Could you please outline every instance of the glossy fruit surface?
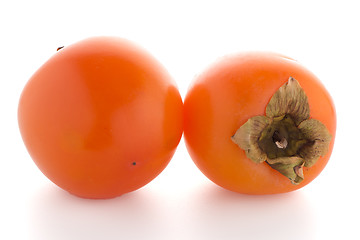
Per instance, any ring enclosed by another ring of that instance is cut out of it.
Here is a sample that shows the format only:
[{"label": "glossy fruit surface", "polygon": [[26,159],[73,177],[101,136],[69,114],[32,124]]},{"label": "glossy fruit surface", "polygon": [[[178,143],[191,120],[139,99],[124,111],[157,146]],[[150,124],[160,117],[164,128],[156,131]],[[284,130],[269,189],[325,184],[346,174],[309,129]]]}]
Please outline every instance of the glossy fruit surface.
[{"label": "glossy fruit surface", "polygon": [[[324,168],[329,159],[334,144],[336,125],[336,115],[334,105],[330,95],[314,74],[307,70],[296,61],[277,54],[253,52],[226,57],[211,66],[195,79],[188,92],[184,102],[184,132],[185,142],[192,159],[201,171],[213,182],[231,191],[249,194],[269,194],[289,192],[301,188],[316,178]],[[306,95],[310,112],[310,119],[317,119],[328,131],[330,138],[327,152],[317,160],[310,168],[303,164],[298,168],[294,168],[295,173],[301,168],[299,175],[304,175],[303,180],[295,184],[278,171],[265,162],[257,163],[249,159],[246,152],[233,142],[232,138],[240,127],[253,117],[266,115],[266,108],[271,98],[282,86],[286,85],[290,77],[297,80]]]},{"label": "glossy fruit surface", "polygon": [[42,66],[30,79],[22,92],[18,109],[18,122],[24,142],[32,158],[41,171],[54,183],[73,194],[87,198],[111,198],[140,188],[156,177],[168,164],[181,138],[183,127],[183,105],[178,89],[163,66],[144,50],[126,40],[112,37],[96,37],[87,39],[61,49]]}]

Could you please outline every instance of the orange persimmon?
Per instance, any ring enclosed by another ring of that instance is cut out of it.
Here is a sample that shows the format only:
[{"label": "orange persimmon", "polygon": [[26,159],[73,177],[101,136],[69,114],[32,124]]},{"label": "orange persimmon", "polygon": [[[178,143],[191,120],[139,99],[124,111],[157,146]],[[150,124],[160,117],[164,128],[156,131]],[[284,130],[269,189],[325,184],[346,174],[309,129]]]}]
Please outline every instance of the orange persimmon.
[{"label": "orange persimmon", "polygon": [[84,198],[111,198],[140,188],[156,177],[168,164],[182,136],[183,124],[183,104],[178,89],[168,73],[161,64],[148,53],[129,41],[113,37],[96,37],[81,41],[61,49],[42,66],[29,80],[22,93],[18,109],[18,122],[24,142],[32,158],[41,171],[53,182],[68,192]]},{"label": "orange persimmon", "polygon": [[199,169],[213,182],[229,190],[241,193],[252,194],[269,194],[289,192],[305,186],[318,176],[328,162],[334,144],[336,125],[336,115],[334,105],[330,95],[316,76],[294,60],[274,53],[253,52],[239,54],[223,58],[211,66],[204,72],[196,78],[189,89],[184,102],[184,135],[187,148],[193,160]]}]

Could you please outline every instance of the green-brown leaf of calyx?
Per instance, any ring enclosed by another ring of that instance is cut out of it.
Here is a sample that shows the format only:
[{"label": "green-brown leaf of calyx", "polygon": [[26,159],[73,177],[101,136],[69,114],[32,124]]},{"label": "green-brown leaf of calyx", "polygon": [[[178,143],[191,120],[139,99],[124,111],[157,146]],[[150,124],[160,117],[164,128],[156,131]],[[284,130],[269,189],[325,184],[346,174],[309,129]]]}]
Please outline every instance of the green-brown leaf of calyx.
[{"label": "green-brown leaf of calyx", "polygon": [[309,167],[313,166],[320,157],[324,155],[328,152],[329,145],[332,137],[325,125],[319,121],[315,119],[310,119],[302,122],[298,127],[302,133],[308,141],[308,143],[300,149],[299,154],[305,161],[305,167]]},{"label": "green-brown leaf of calyx", "polygon": [[303,121],[309,118],[310,114],[310,110],[307,97],[305,93],[296,79],[292,77],[290,77],[287,83],[280,87],[277,92],[273,95],[268,104],[266,108],[266,116],[272,118],[287,115],[291,116],[297,126]]},{"label": "green-brown leaf of calyx", "polygon": [[236,143],[240,148],[244,149],[247,156],[249,158],[256,163],[260,163],[266,161],[267,157],[266,153],[261,150],[258,144],[258,140],[261,133],[270,123],[272,121],[268,117],[264,116],[256,116],[251,118],[243,125],[237,131],[232,137],[232,141]]},{"label": "green-brown leaf of calyx", "polygon": [[313,119],[309,119],[310,115],[310,110],[307,97],[303,89],[295,78],[290,77],[287,83],[280,87],[271,98],[266,108],[266,116],[256,116],[249,119],[241,126],[231,138],[234,143],[244,150],[248,158],[255,163],[261,163],[265,162],[290,180],[294,184],[299,184],[304,178],[303,167],[310,167],[314,165],[319,158],[327,153],[331,138],[329,131],[320,121]]}]

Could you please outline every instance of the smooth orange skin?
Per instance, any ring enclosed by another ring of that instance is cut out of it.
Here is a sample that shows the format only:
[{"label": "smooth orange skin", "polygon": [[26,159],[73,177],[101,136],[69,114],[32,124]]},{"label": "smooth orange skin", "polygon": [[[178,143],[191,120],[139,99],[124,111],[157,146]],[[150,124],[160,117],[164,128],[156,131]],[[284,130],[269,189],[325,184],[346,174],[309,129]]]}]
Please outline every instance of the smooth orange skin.
[{"label": "smooth orange skin", "polygon": [[30,79],[22,92],[18,109],[18,121],[23,140],[32,158],[41,171],[58,186],[75,195],[86,198],[112,198],[137,189],[151,181],[165,168],[174,153],[182,135],[183,127],[183,104],[179,91],[167,72],[153,57],[142,49],[125,40],[112,37],[97,37],[84,40],[61,49],[40,68]]},{"label": "smooth orange skin", "polygon": [[[328,92],[316,77],[297,62],[289,58],[273,53],[252,52],[227,57],[220,60],[195,79],[188,92],[184,102],[184,135],[187,148],[193,160],[200,170],[213,182],[231,191],[247,194],[272,194],[289,192],[301,188],[309,183],[319,175],[327,163],[332,151],[335,137],[336,123],[336,116],[334,104]],[[304,169],[305,179],[298,185],[294,185],[285,177],[265,163],[257,164],[247,158],[244,151],[231,141],[231,137],[236,131],[241,126],[251,117],[259,115],[265,115],[265,109],[271,97],[283,84],[287,82],[290,76],[298,80],[308,97],[311,118],[320,120],[328,129],[332,136],[328,153],[319,159],[313,167]]]}]

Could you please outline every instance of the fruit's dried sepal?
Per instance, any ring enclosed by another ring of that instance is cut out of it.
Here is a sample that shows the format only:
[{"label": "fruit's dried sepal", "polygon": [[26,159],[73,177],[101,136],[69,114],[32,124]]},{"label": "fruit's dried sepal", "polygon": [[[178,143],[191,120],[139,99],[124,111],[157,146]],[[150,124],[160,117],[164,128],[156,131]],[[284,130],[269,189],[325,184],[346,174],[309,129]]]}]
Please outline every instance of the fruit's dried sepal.
[{"label": "fruit's dried sepal", "polygon": [[299,184],[304,178],[303,172],[304,160],[303,158],[296,156],[292,157],[285,157],[272,159],[268,159],[267,162],[272,168],[278,171],[283,175],[287,177],[293,184]]},{"label": "fruit's dried sepal", "polygon": [[313,166],[320,157],[325,155],[328,151],[329,145],[332,137],[325,125],[319,121],[315,119],[308,119],[310,120],[303,121],[298,127],[302,133],[304,137],[308,140],[308,143],[301,148],[298,154],[305,159],[305,167],[309,167]]},{"label": "fruit's dried sepal", "polygon": [[287,114],[292,118],[297,126],[303,121],[309,118],[310,114],[310,110],[307,97],[297,80],[292,77],[290,77],[287,83],[280,87],[276,93],[272,97],[266,108],[266,116],[272,118],[282,116]]},{"label": "fruit's dried sepal", "polygon": [[240,148],[244,149],[248,158],[249,158],[256,163],[260,163],[266,161],[267,157],[265,153],[261,150],[258,144],[258,140],[260,136],[262,131],[269,125],[270,119],[264,116],[256,116],[251,118],[243,125],[242,125],[232,137],[232,141],[237,144]]},{"label": "fruit's dried sepal", "polygon": [[299,184],[304,178],[304,167],[310,167],[314,165],[319,158],[327,153],[331,139],[331,136],[325,125],[319,121],[314,119],[309,119],[310,115],[310,109],[307,97],[304,91],[296,79],[290,77],[287,83],[280,87],[278,91],[271,98],[266,108],[266,116],[256,116],[251,118],[244,124],[240,127],[232,137],[232,141],[245,151],[248,158],[257,163],[267,162],[273,168],[289,179],[294,184]]},{"label": "fruit's dried sepal", "polygon": [[[303,162],[303,163],[294,167],[294,170],[297,176],[295,180],[293,183],[296,184],[300,183],[299,179],[300,180],[301,178],[301,181],[304,179],[304,175],[303,168],[305,164],[305,162]],[[298,178],[298,181],[295,181],[297,180]]]}]

